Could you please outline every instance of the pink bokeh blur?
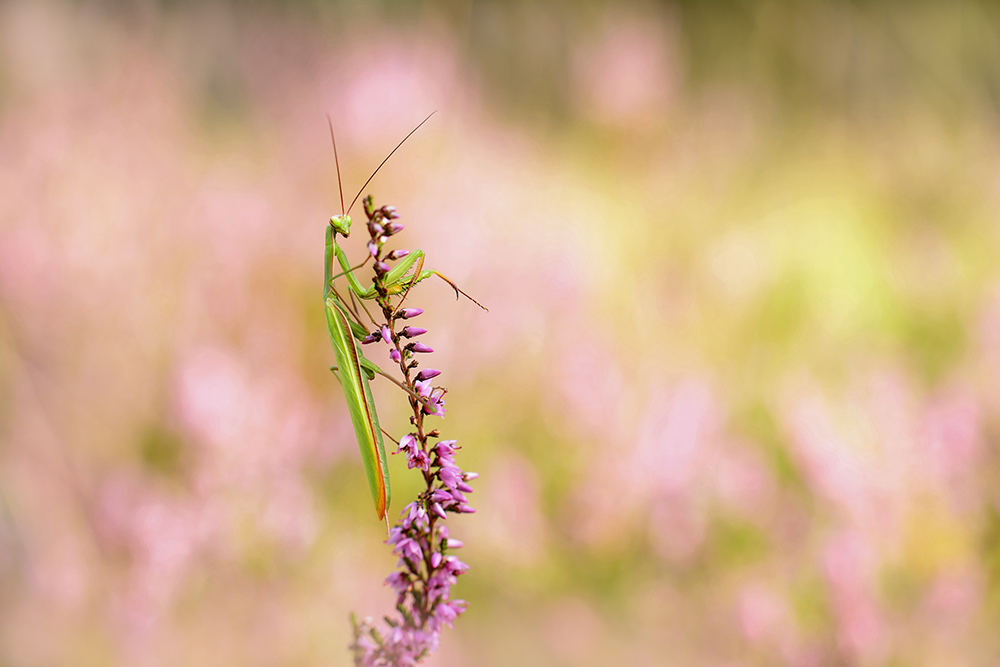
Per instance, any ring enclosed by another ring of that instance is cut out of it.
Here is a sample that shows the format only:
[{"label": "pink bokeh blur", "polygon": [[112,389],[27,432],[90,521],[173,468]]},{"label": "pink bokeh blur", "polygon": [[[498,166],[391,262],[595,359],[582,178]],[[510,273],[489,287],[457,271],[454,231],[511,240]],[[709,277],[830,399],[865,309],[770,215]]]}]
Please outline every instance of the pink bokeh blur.
[{"label": "pink bokeh blur", "polygon": [[[959,665],[997,667],[1000,659],[1000,225],[1000,143],[991,94],[1000,78],[995,9],[970,2],[906,10],[822,2],[792,9],[740,3],[740,16],[691,3],[560,8],[517,3],[422,3],[411,8],[346,4],[137,3],[21,2],[0,3],[0,665],[350,665],[348,613],[377,617],[392,610],[393,594],[381,584],[395,563],[372,511],[350,422],[334,380],[320,297],[323,225],[341,209],[325,114],[335,123],[346,195],[351,196],[386,152],[431,110],[439,113],[397,153],[367,190],[402,213],[406,242],[491,309],[487,315],[429,280],[411,295],[449,392],[443,432],[462,443],[462,466],[479,472],[473,514],[453,522],[471,569],[454,591],[471,603],[427,665]],[[373,384],[384,427],[405,429],[406,406],[392,386]],[[405,463],[390,457],[395,512],[419,489]]]}]

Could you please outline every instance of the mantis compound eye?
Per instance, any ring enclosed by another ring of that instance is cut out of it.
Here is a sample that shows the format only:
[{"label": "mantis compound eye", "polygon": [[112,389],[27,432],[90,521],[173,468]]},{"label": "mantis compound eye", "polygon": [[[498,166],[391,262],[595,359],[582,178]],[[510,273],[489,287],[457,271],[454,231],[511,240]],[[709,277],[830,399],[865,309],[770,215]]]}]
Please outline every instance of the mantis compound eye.
[{"label": "mantis compound eye", "polygon": [[336,215],[331,217],[330,224],[336,232],[346,237],[349,236],[352,221],[349,215]]}]

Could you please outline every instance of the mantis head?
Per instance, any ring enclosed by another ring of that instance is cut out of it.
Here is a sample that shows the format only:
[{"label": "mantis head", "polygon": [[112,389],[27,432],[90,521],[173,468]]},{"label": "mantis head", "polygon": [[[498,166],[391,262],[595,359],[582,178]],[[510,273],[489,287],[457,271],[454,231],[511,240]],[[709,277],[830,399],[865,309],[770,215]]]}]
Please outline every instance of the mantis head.
[{"label": "mantis head", "polygon": [[352,222],[350,215],[336,215],[331,217],[330,224],[334,229],[335,233],[339,233],[345,237],[349,236],[350,229]]},{"label": "mantis head", "polygon": [[[350,206],[344,209],[344,200],[335,139],[332,122],[329,115],[327,115],[335,157],[335,162],[337,166],[338,186],[340,193],[342,215],[331,216],[330,223],[334,230],[334,234],[340,233],[345,237],[349,236],[350,229],[352,222],[349,213],[357,199],[381,168],[396,151],[401,147],[404,142],[434,115],[435,111],[429,115],[406,136],[389,154],[375,170],[358,192]],[[372,213],[368,212],[370,218]]]}]

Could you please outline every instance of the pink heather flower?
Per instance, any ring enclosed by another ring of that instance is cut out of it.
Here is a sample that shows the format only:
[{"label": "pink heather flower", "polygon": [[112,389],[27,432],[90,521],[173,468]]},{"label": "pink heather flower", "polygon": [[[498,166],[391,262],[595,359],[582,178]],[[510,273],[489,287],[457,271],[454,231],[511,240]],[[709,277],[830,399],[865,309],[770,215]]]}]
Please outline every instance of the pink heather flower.
[{"label": "pink heather flower", "polygon": [[410,433],[403,436],[400,440],[397,452],[406,452],[408,456],[414,455],[419,446],[419,442],[414,434]]},{"label": "pink heather flower", "polygon": [[410,579],[406,572],[395,571],[386,578],[385,583],[395,590],[398,594],[406,592],[410,587]]},{"label": "pink heather flower", "polygon": [[421,328],[408,326],[399,332],[401,336],[408,338],[418,336],[424,334],[428,330]]},{"label": "pink heather flower", "polygon": [[460,474],[456,469],[449,467],[445,467],[439,471],[438,476],[442,483],[446,486],[454,490],[461,479]]},{"label": "pink heather flower", "polygon": [[428,400],[433,410],[429,410],[425,407],[423,410],[425,414],[430,414],[443,417],[445,412],[445,402],[443,398],[445,391],[441,388],[433,389],[430,385],[430,379],[422,381],[418,381],[413,384],[418,395]]},{"label": "pink heather flower", "polygon": [[451,627],[454,619],[464,611],[465,607],[465,600],[455,600],[439,604],[435,610],[435,625],[439,628],[444,625]]},{"label": "pink heather flower", "polygon": [[430,459],[425,451],[420,447],[420,443],[412,433],[407,433],[399,442],[399,448],[392,454],[398,454],[401,452],[406,452],[406,464],[409,469],[418,468],[426,472],[430,469]]},{"label": "pink heather flower", "polygon": [[447,556],[445,559],[448,571],[456,575],[464,573],[469,569],[469,566],[454,556]]},{"label": "pink heather flower", "polygon": [[428,398],[433,410],[429,410],[424,407],[424,412],[428,414],[433,414],[434,416],[443,417],[445,413],[445,401],[443,400],[444,390],[442,389],[435,389]]},{"label": "pink heather flower", "polygon": [[457,442],[457,440],[444,440],[437,443],[434,448],[437,454],[443,458],[451,458],[454,454],[455,450],[454,446]]},{"label": "pink heather flower", "polygon": [[416,564],[423,560],[423,552],[419,544],[414,540],[410,538],[402,538],[395,546],[394,550],[402,558],[409,559],[410,562]]},{"label": "pink heather flower", "polygon": [[413,456],[408,457],[408,469],[418,468],[426,472],[429,471],[430,461],[426,453],[419,449]]},{"label": "pink heather flower", "polygon": [[[463,546],[462,541],[450,539],[446,523],[449,513],[473,513],[465,495],[473,490],[469,483],[478,475],[464,473],[455,462],[456,440],[443,440],[432,446],[427,439],[439,437],[435,430],[425,434],[422,415],[444,416],[446,388],[432,386],[430,382],[442,372],[429,368],[409,375],[416,362],[404,370],[407,384],[422,400],[411,420],[416,431],[400,438],[397,453],[405,453],[409,469],[417,468],[425,473],[426,490],[404,508],[396,525],[390,529],[386,542],[397,557],[397,570],[384,580],[396,594],[397,617],[386,617],[387,627],[377,631],[370,620],[358,622],[352,616],[354,664],[366,667],[414,667],[438,647],[440,630],[465,611],[467,604],[462,600],[450,600],[450,589],[469,566],[446,552]],[[393,307],[384,282],[389,266],[378,257],[387,238],[403,231],[403,225],[390,221],[399,216],[392,207],[374,208],[371,196],[363,201],[372,239],[368,244],[369,254],[377,260],[374,265],[378,302],[383,312],[391,312]],[[417,317],[424,312],[418,307],[398,310],[386,325],[364,338],[367,344],[380,339],[393,346],[392,320]],[[432,347],[414,341],[407,344],[403,353],[397,348],[390,350],[390,357],[396,364],[408,360],[412,353],[432,354]],[[405,326],[394,337],[414,338],[427,332],[424,328]],[[394,261],[411,254],[406,250],[393,250],[384,259]]]},{"label": "pink heather flower", "polygon": [[389,536],[386,540],[386,544],[393,545],[397,544],[404,536],[404,531],[402,527],[398,526],[394,526],[390,531]]},{"label": "pink heather flower", "polygon": [[432,492],[430,499],[436,503],[449,503],[454,502],[454,500],[451,493],[443,489],[437,489]]},{"label": "pink heather flower", "polygon": [[405,531],[415,525],[420,530],[426,530],[429,526],[426,510],[422,506],[419,502],[412,502],[404,510],[404,517],[402,524]]},{"label": "pink heather flower", "polygon": [[453,500],[459,504],[466,504],[468,501],[466,497],[460,491],[456,489],[452,489],[450,492],[452,496]]}]

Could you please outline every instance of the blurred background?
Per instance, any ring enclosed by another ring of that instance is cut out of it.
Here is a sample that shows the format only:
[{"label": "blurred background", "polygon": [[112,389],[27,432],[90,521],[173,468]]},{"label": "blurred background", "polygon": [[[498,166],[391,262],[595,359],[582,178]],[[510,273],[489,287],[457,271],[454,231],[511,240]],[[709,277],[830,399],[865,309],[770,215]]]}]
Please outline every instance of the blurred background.
[{"label": "blurred background", "polygon": [[[254,3],[173,1],[0,3],[0,665],[348,666],[349,612],[378,617],[392,610],[393,596],[381,583],[395,565],[372,507],[340,389],[327,369],[333,360],[320,299],[324,228],[341,206],[325,114],[336,124],[345,189],[351,196],[387,152],[431,110],[439,113],[395,155],[366,191],[399,209],[408,228],[400,240],[491,308],[487,314],[430,280],[411,295],[449,392],[443,434],[464,444],[458,463],[482,474],[472,500],[479,513],[449,521],[471,570],[453,591],[471,605],[427,665],[1000,666],[1000,8],[989,2],[533,2],[513,0]],[[405,433],[406,401],[385,381],[374,383],[384,427]],[[394,515],[418,490],[416,475],[392,457]]]}]

